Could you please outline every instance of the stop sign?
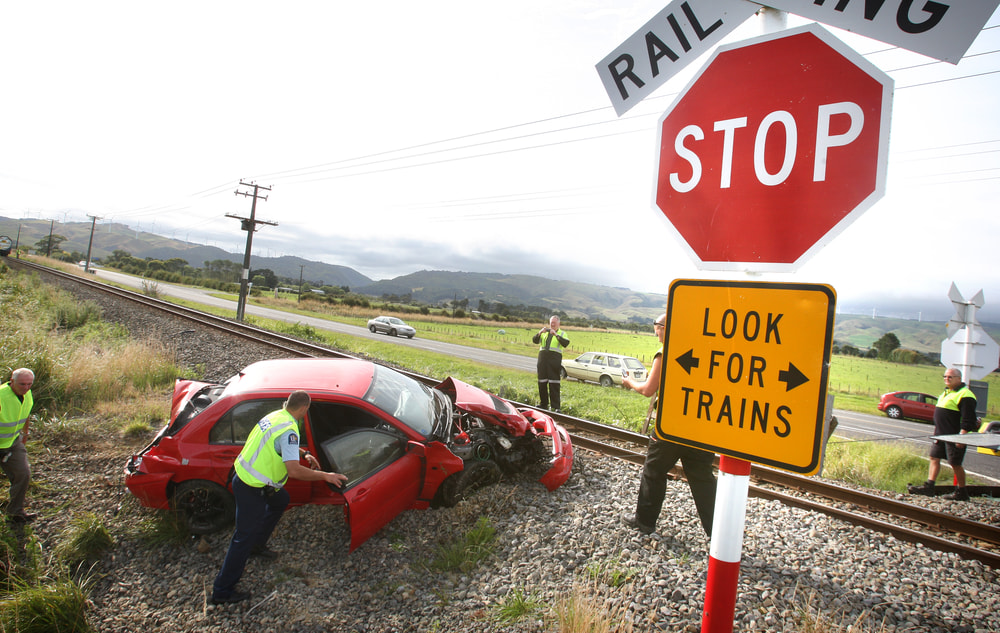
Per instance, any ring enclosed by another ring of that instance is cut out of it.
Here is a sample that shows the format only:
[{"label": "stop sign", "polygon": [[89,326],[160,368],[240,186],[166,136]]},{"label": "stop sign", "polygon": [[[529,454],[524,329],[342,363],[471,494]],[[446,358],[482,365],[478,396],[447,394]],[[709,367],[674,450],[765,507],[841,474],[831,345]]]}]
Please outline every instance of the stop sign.
[{"label": "stop sign", "polygon": [[658,172],[655,202],[705,270],[792,271],[883,195],[887,159],[892,80],[815,23],[719,49],[660,119]]}]

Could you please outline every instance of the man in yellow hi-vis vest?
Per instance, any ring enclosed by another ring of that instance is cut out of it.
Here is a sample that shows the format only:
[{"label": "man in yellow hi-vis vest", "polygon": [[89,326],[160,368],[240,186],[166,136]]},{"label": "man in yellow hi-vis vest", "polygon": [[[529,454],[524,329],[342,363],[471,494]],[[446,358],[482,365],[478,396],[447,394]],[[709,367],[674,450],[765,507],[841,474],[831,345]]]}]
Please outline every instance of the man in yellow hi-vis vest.
[{"label": "man in yellow hi-vis vest", "polygon": [[[938,398],[934,412],[934,435],[948,435],[963,434],[977,430],[979,425],[976,412],[977,401],[975,395],[963,381],[961,372],[955,368],[947,368],[943,375],[945,389]],[[967,445],[937,440],[931,444],[928,480],[920,486],[909,486],[908,491],[933,495],[936,480],[940,470],[941,459],[946,458],[953,471],[956,486],[953,492],[941,496],[945,499],[963,501],[970,499],[966,486],[966,475],[963,464]]]},{"label": "man in yellow hi-vis vest", "polygon": [[12,522],[22,523],[33,520],[37,515],[30,513],[26,513],[24,509],[25,496],[31,479],[31,472],[25,445],[28,437],[29,423],[28,418],[34,405],[31,390],[34,380],[34,374],[30,369],[20,368],[13,371],[9,382],[0,386],[0,467],[10,482],[9,502],[6,511],[8,517]]},{"label": "man in yellow hi-vis vest", "polygon": [[[232,485],[236,506],[236,525],[223,565],[214,582],[210,603],[215,604],[240,602],[250,597],[250,593],[234,590],[244,571],[246,562],[252,554],[271,559],[278,557],[275,552],[267,548],[267,542],[291,499],[283,486],[289,477],[306,481],[324,481],[339,487],[347,479],[346,475],[321,471],[318,460],[306,450],[300,448],[298,423],[304,419],[312,400],[307,392],[299,390],[290,394],[282,409],[268,414],[253,427],[236,462]],[[309,468],[300,463],[301,457],[308,462]]]},{"label": "man in yellow hi-vis vest", "polygon": [[549,326],[541,328],[532,338],[533,343],[540,345],[537,362],[537,370],[540,407],[558,412],[561,406],[560,385],[562,366],[562,348],[568,346],[569,340],[560,328],[560,319],[556,314],[550,317]]}]

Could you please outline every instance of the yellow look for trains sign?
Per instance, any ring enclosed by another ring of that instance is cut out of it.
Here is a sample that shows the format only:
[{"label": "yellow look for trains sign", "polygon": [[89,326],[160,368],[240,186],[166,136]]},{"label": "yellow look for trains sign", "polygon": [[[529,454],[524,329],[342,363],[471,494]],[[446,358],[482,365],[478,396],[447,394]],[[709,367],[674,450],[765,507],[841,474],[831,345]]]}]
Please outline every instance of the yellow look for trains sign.
[{"label": "yellow look for trains sign", "polygon": [[825,407],[836,298],[834,289],[828,285],[690,280],[675,280],[670,287],[659,393],[656,433],[659,438],[733,457],[809,475],[818,471],[822,462]]}]

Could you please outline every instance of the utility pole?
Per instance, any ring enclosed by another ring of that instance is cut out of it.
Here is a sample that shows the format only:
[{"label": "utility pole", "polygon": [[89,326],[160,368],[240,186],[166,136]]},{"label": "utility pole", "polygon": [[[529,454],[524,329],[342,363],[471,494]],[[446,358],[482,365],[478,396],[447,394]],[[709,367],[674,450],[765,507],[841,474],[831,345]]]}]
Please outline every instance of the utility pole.
[{"label": "utility pole", "polygon": [[304,265],[300,265],[300,281],[298,287],[298,293],[297,302],[301,302],[301,296],[302,292],[301,290],[303,281],[303,277]]},{"label": "utility pole", "polygon": [[247,298],[252,242],[252,236],[258,224],[265,224],[277,227],[277,223],[255,220],[255,210],[258,197],[266,202],[267,196],[260,195],[260,190],[271,191],[271,187],[265,187],[252,183],[247,183],[240,180],[240,186],[253,187],[253,193],[236,190],[235,194],[253,198],[250,217],[246,218],[230,214],[225,216],[241,220],[241,230],[247,231],[247,237],[240,286],[240,292],[237,310],[237,321],[243,321]]},{"label": "utility pole", "polygon": [[50,221],[50,228],[49,239],[47,244],[47,248],[46,257],[50,257],[53,232],[54,224],[54,219]]},{"label": "utility pole", "polygon": [[88,249],[86,261],[84,270],[86,274],[90,272],[90,266],[92,247],[93,240],[96,223],[96,219],[101,219],[96,216],[92,216],[88,215],[92,220],[92,226],[88,245]]}]

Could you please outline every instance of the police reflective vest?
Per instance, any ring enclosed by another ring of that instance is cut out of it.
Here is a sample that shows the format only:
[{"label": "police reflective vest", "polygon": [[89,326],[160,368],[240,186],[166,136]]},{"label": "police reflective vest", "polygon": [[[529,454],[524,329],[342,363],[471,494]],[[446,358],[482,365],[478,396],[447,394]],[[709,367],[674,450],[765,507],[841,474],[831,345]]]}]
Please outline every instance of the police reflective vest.
[{"label": "police reflective vest", "polygon": [[254,426],[235,464],[235,470],[242,481],[251,486],[260,488],[266,486],[281,488],[289,477],[281,455],[274,448],[273,441],[287,431],[297,429],[297,422],[286,410],[282,409],[267,415]]},{"label": "police reflective vest", "polygon": [[564,339],[565,337],[563,330],[559,329],[555,334],[547,333],[544,335],[539,335],[540,343],[539,351],[550,351],[562,354],[561,344],[558,339]]},{"label": "police reflective vest", "polygon": [[11,447],[18,437],[27,420],[33,405],[33,397],[31,391],[27,391],[23,397],[23,402],[12,390],[9,382],[0,386],[0,449],[6,449]]}]

